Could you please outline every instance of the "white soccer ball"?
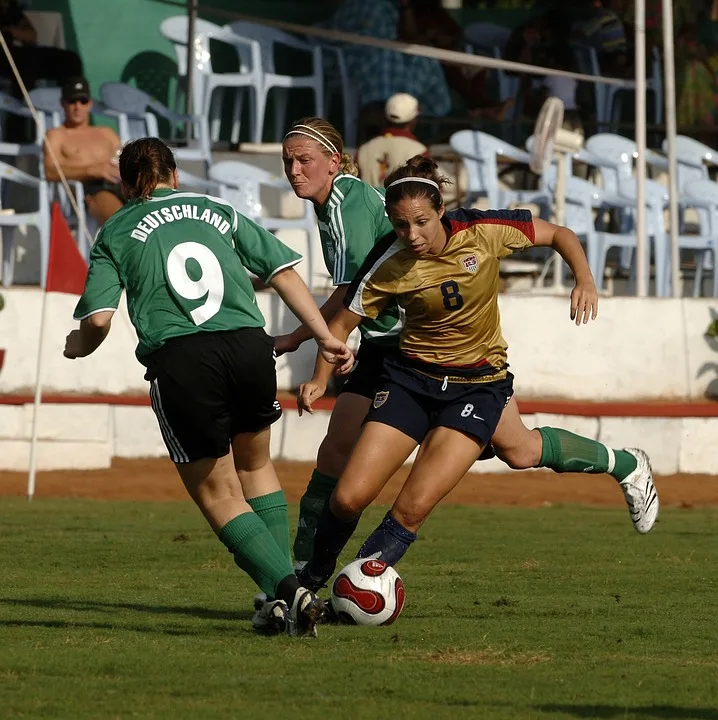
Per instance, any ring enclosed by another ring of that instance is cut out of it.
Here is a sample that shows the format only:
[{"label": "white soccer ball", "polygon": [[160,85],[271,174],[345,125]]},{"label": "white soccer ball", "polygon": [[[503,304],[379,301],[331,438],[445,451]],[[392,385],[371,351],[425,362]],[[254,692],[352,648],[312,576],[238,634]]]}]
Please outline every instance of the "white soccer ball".
[{"label": "white soccer ball", "polygon": [[382,561],[371,559],[358,559],[349,564],[340,571],[333,583],[331,597],[332,608],[343,622],[365,626],[390,625],[395,621],[403,609],[405,594],[403,582],[395,569]]}]

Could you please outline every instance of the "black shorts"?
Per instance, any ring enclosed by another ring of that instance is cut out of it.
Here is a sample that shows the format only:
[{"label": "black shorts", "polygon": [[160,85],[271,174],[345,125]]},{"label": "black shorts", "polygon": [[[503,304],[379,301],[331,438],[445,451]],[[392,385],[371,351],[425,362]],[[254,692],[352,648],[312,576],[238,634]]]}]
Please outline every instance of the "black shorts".
[{"label": "black shorts", "polygon": [[355,365],[337,394],[338,395],[347,392],[363,396],[369,399],[373,399],[380,384],[384,370],[384,361],[388,354],[395,354],[398,350],[393,346],[385,346],[362,338],[355,360]]},{"label": "black shorts", "polygon": [[84,192],[86,197],[94,195],[102,191],[106,191],[111,193],[114,195],[124,204],[126,201],[122,193],[121,184],[115,184],[103,179],[90,179],[83,183]]},{"label": "black shorts", "polygon": [[145,360],[148,368],[145,378],[151,382],[150,399],[170,456],[175,463],[186,463],[205,458],[217,458],[228,454],[232,438],[242,432],[256,432],[274,423],[281,415],[281,409],[276,399],[277,390],[273,339],[261,328],[245,328],[226,332],[203,332],[171,339]]},{"label": "black shorts", "polygon": [[495,431],[504,409],[513,393],[513,375],[507,371],[504,379],[480,382],[445,382],[426,375],[393,359],[385,363],[385,372],[365,422],[374,421],[392,426],[421,443],[429,431],[440,426],[456,429],[474,438],[487,448],[481,457],[485,459],[493,455],[490,446],[490,440]]}]

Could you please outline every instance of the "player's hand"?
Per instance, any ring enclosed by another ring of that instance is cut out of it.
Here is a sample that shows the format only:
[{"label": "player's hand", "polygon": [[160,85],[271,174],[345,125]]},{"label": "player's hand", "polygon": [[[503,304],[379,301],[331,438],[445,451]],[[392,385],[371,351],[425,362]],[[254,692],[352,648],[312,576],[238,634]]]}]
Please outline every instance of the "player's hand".
[{"label": "player's hand", "polygon": [[335,365],[335,372],[340,375],[347,374],[352,368],[354,364],[354,355],[347,345],[332,336],[329,340],[322,342],[319,346],[320,351],[325,361]]},{"label": "player's hand", "polygon": [[79,330],[72,330],[67,336],[64,351],[63,353],[66,358],[70,359],[74,359],[85,356],[84,349],[82,343],[81,335]]},{"label": "player's hand", "polygon": [[298,414],[301,417],[304,411],[308,412],[309,414],[313,414],[312,404],[324,395],[326,390],[326,386],[312,379],[308,382],[300,385],[297,398]]},{"label": "player's hand", "polygon": [[278,357],[286,353],[294,352],[300,347],[301,343],[295,339],[294,333],[289,333],[291,334],[282,335],[275,337],[275,355]]},{"label": "player's hand", "polygon": [[589,319],[596,319],[598,311],[598,294],[595,284],[592,280],[588,282],[577,282],[571,293],[571,307],[570,316],[575,322],[577,326],[588,323]]}]

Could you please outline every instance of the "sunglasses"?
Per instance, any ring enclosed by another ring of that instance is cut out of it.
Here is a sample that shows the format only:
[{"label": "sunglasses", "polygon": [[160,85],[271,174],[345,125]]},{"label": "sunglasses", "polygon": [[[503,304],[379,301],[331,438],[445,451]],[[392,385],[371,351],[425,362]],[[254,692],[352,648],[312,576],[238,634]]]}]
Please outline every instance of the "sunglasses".
[{"label": "sunglasses", "polygon": [[75,98],[65,100],[65,104],[71,105],[79,103],[82,105],[87,105],[90,101],[89,97],[81,97]]}]

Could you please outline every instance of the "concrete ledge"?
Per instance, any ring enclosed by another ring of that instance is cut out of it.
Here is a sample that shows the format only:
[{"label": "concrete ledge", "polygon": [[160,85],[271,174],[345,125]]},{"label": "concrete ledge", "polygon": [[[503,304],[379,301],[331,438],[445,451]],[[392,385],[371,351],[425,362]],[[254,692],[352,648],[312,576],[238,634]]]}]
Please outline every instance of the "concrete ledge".
[{"label": "concrete ledge", "polygon": [[[153,411],[147,403],[133,406],[101,404],[88,405],[68,422],[67,404],[41,406],[42,438],[39,443],[38,468],[42,470],[59,469],[87,469],[109,467],[112,457],[135,458],[168,456]],[[718,417],[653,418],[643,417],[594,417],[541,413],[532,414],[522,413],[522,418],[527,427],[554,426],[592,438],[616,448],[637,446],[646,449],[656,474],[693,473],[718,474]],[[285,406],[283,417],[273,426],[271,449],[272,457],[288,460],[313,462],[327,429],[331,413],[327,408],[299,418],[293,408]],[[27,471],[29,460],[31,406],[0,405],[0,470]],[[509,468],[496,458],[475,463],[471,471],[479,473],[511,472]],[[105,440],[100,439],[106,430]]]}]

